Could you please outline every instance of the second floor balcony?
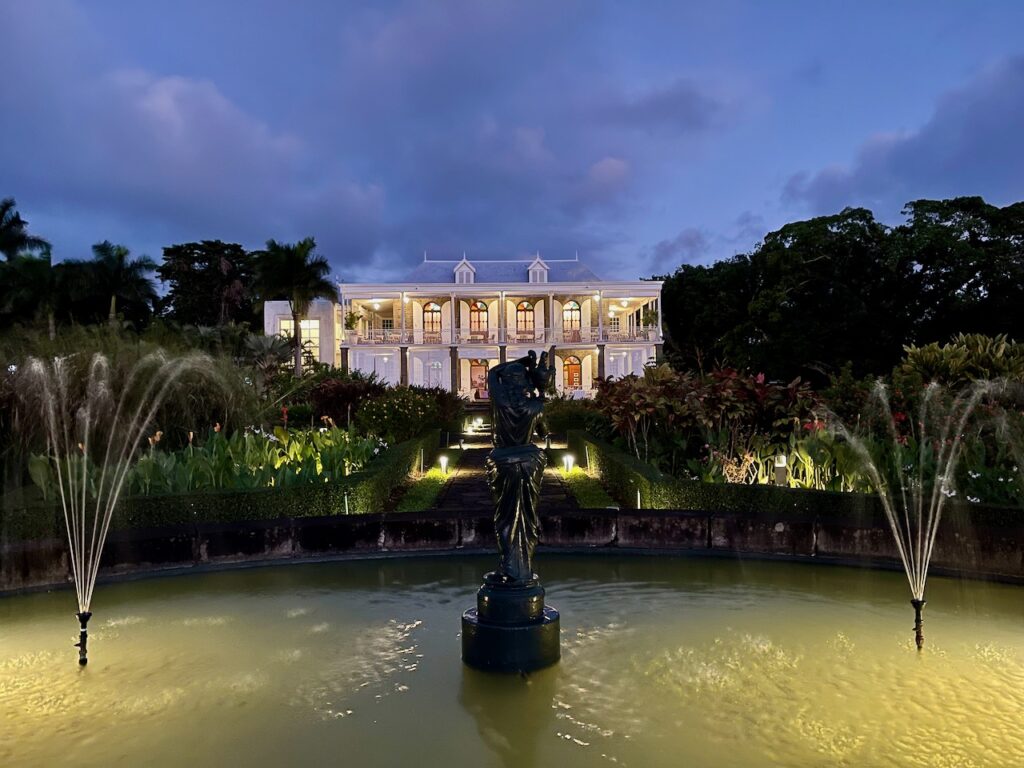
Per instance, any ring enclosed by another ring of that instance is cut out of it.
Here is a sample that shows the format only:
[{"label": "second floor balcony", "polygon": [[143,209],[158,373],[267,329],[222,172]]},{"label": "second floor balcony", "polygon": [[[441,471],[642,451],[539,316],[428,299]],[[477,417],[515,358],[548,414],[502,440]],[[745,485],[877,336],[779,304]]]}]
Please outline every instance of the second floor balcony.
[{"label": "second floor balcony", "polygon": [[574,344],[589,345],[604,343],[662,343],[660,329],[655,326],[632,326],[625,328],[610,325],[575,328],[486,328],[482,329],[450,328],[431,329],[427,328],[406,329],[384,328],[374,328],[344,331],[343,343],[348,346],[377,345],[396,346],[441,345],[445,346],[490,345],[548,345],[569,346]]}]

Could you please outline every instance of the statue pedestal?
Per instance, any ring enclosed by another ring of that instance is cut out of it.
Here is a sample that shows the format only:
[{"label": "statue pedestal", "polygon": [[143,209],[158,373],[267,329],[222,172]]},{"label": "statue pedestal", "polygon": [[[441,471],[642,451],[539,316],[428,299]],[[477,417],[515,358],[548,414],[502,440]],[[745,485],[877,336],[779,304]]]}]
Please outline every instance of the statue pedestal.
[{"label": "statue pedestal", "polygon": [[477,607],[467,610],[462,617],[462,659],[468,665],[479,670],[512,673],[533,671],[552,665],[560,659],[560,623],[558,611],[544,604],[544,589],[535,578],[526,585],[503,585],[493,572],[487,576],[477,595]]}]

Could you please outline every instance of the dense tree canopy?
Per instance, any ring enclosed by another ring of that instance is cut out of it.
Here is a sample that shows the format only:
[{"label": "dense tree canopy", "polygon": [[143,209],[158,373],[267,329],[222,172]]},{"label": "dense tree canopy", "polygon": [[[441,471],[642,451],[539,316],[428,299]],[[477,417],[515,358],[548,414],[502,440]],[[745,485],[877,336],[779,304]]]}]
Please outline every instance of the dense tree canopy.
[{"label": "dense tree canopy", "polygon": [[904,345],[946,341],[958,333],[1024,335],[1024,203],[1001,208],[986,204],[980,197],[940,201],[920,200],[906,205],[906,223],[891,229],[877,222],[869,210],[848,208],[838,214],[792,223],[768,234],[753,252],[707,266],[685,265],[665,279],[664,310],[669,356],[677,365],[703,369],[716,362],[751,368],[782,378],[802,375],[817,378],[836,371],[849,362],[859,374],[888,372],[900,359]]},{"label": "dense tree canopy", "polygon": [[210,240],[173,245],[163,249],[163,261],[156,269],[157,275],[169,289],[160,302],[163,316],[182,324],[212,326],[251,320],[252,314],[252,280],[254,275],[255,257],[238,244]]}]

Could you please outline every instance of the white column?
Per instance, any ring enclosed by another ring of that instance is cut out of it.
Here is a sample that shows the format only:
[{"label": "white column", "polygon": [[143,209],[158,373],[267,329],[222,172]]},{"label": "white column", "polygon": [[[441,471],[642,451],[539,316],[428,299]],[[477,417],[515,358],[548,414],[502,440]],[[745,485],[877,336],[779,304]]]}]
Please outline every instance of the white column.
[{"label": "white column", "polygon": [[498,329],[499,339],[499,343],[504,344],[507,342],[507,333],[506,335],[507,322],[506,313],[507,309],[506,304],[505,291],[500,291],[499,296],[499,313],[498,317],[499,323]]},{"label": "white column", "polygon": [[451,338],[449,343],[453,345],[457,343],[456,326],[456,320],[457,316],[456,309],[456,303],[455,305],[456,298],[454,292],[450,296],[450,330]]},{"label": "white column", "polygon": [[596,300],[598,319],[598,339],[603,342],[604,338],[603,333],[604,304],[603,300],[603,291],[599,291],[597,295]]},{"label": "white column", "polygon": [[400,329],[399,338],[403,344],[408,342],[404,334],[406,325],[406,299],[404,291],[399,294],[401,295],[399,299],[401,303],[400,314]]},{"label": "white column", "polygon": [[656,330],[656,338],[660,339],[662,332],[662,315],[661,296],[659,295],[656,300],[657,305],[658,317],[658,327]]}]

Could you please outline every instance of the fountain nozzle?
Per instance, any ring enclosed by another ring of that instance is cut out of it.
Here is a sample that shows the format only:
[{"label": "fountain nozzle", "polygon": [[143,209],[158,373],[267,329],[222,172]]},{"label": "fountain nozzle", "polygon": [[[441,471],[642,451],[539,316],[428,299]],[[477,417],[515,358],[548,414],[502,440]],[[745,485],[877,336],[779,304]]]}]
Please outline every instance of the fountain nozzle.
[{"label": "fountain nozzle", "polygon": [[90,611],[86,611],[75,614],[80,623],[80,631],[79,642],[74,645],[79,649],[79,665],[84,667],[87,663],[87,625],[92,615]]},{"label": "fountain nozzle", "polygon": [[911,599],[911,604],[914,608],[915,612],[915,623],[914,628],[916,645],[919,652],[923,649],[924,645],[923,624],[922,611],[926,604],[925,599]]}]

